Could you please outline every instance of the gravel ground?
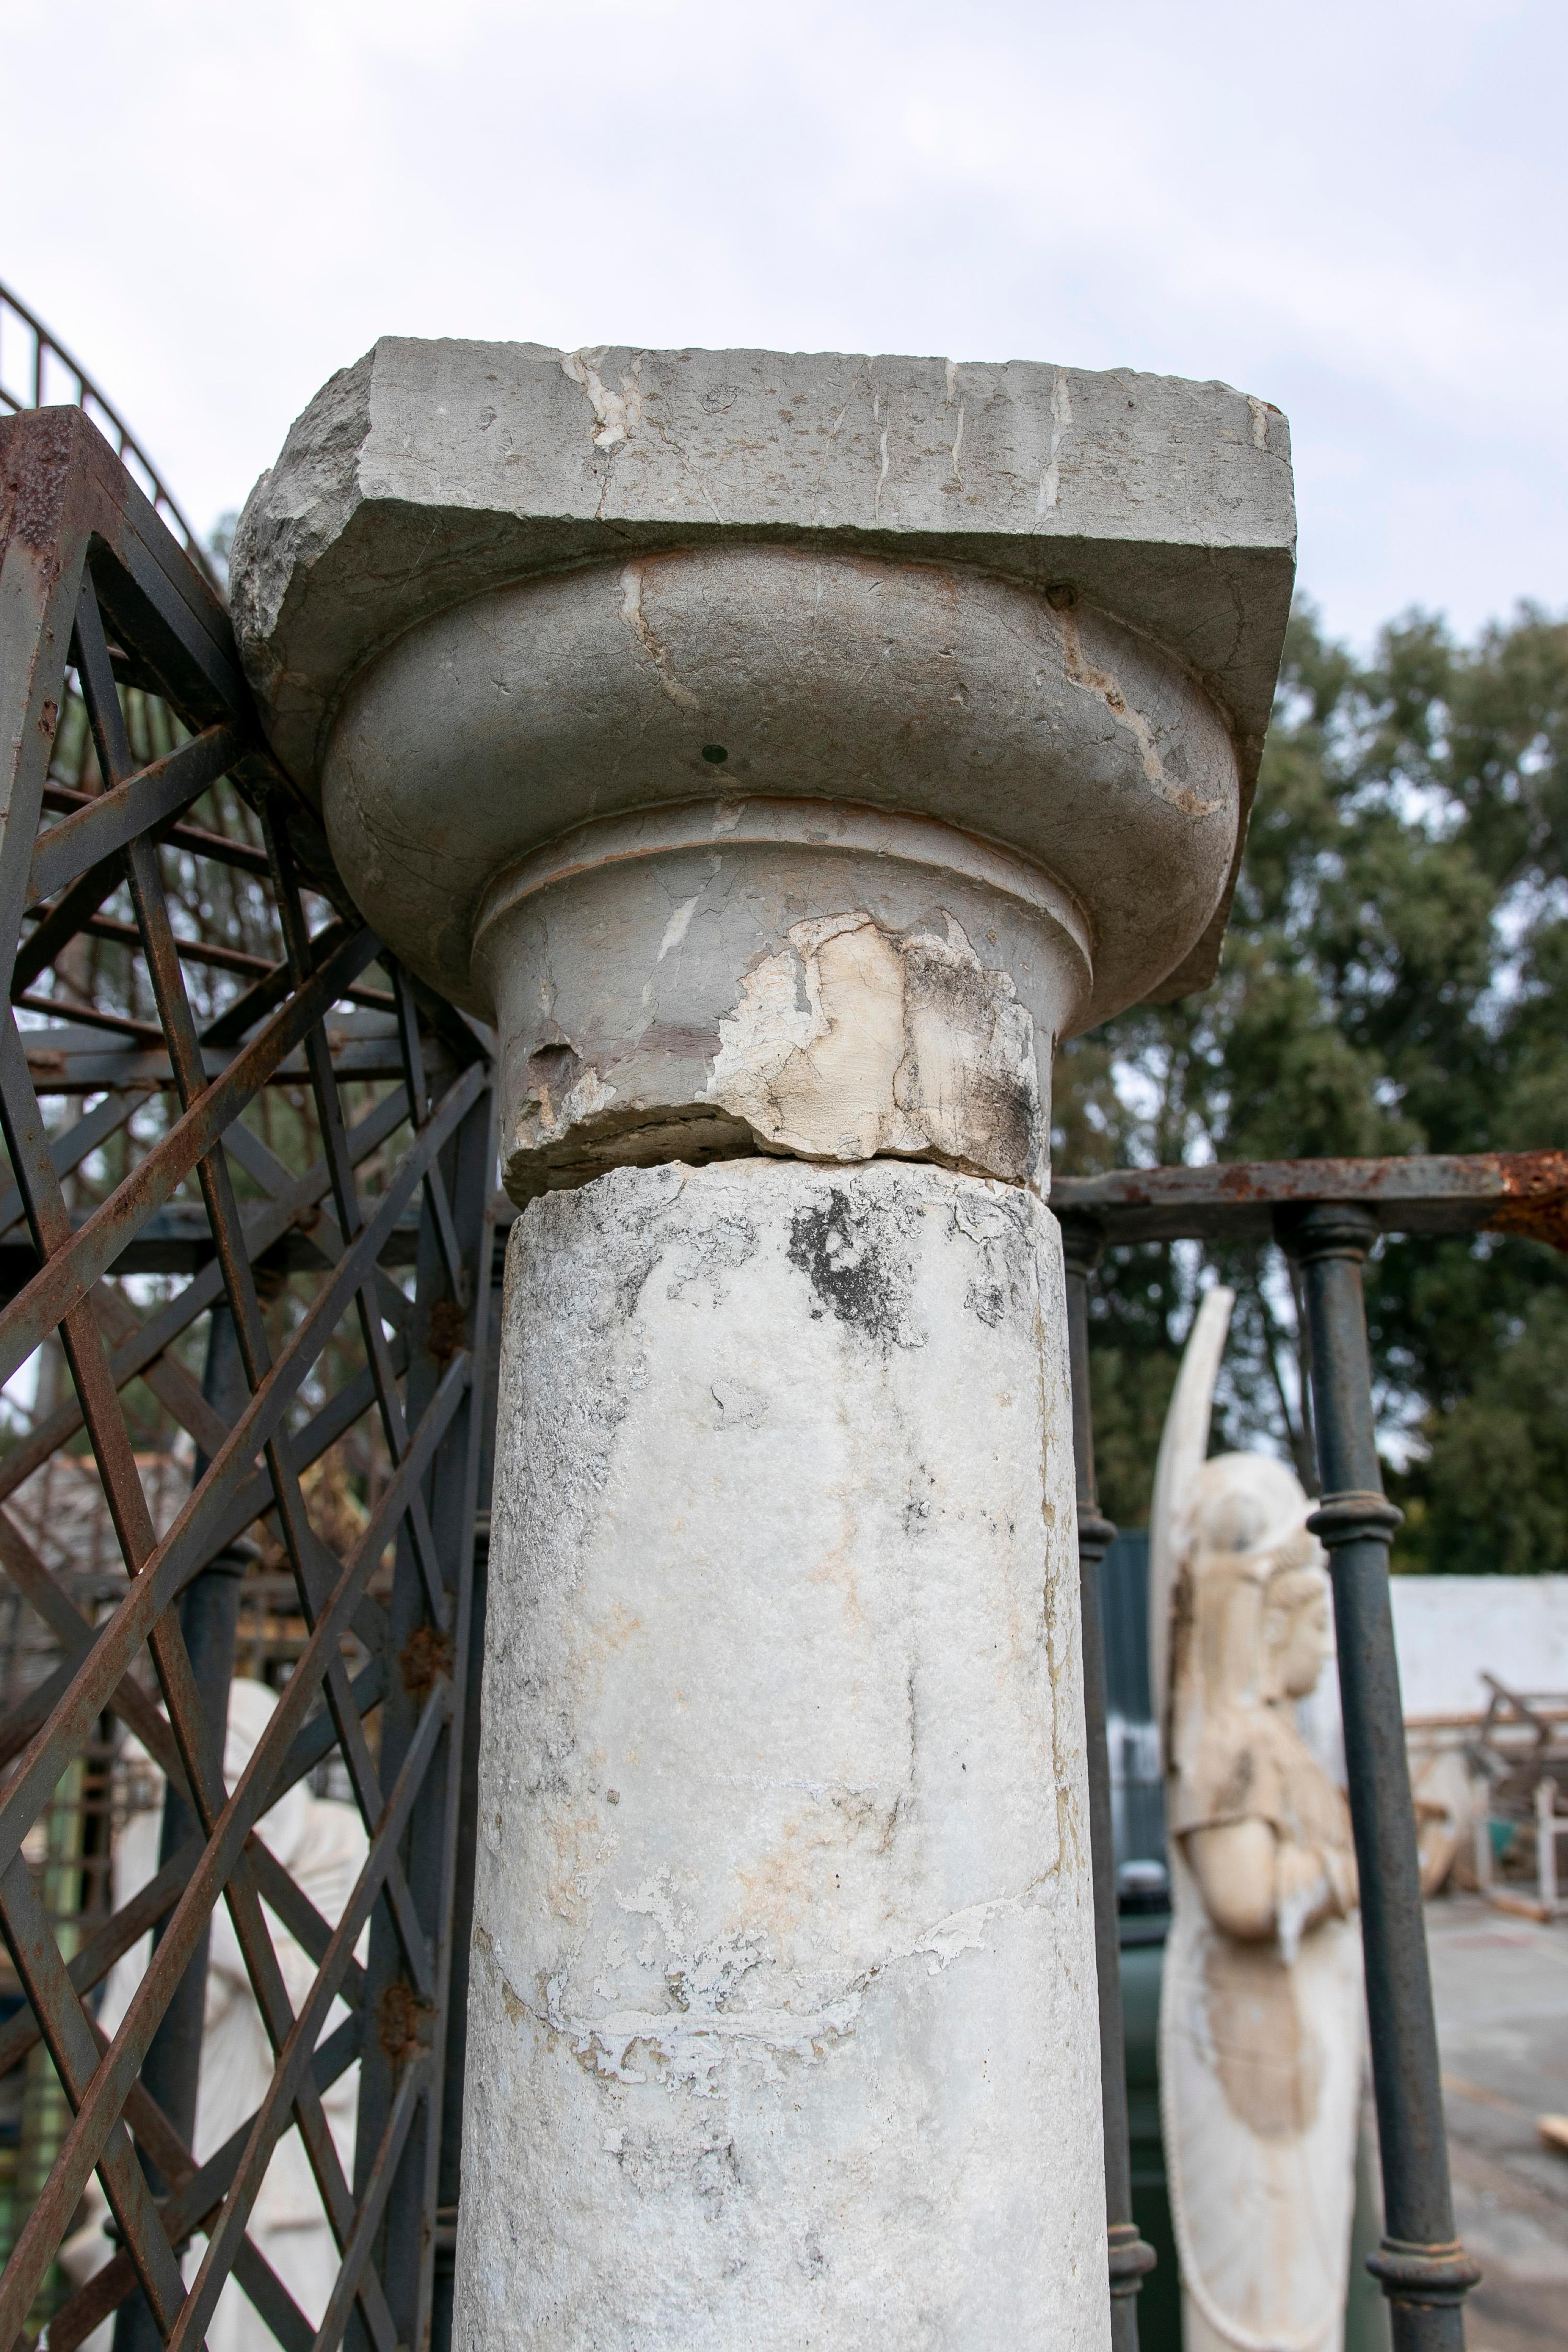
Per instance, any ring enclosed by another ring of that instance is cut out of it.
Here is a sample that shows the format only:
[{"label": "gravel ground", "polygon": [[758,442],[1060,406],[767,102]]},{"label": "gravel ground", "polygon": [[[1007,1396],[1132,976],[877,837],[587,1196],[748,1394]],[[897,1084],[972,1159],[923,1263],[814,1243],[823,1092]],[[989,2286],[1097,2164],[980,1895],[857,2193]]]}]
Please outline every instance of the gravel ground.
[{"label": "gravel ground", "polygon": [[1486,2273],[1468,2303],[1468,2352],[1568,2352],[1568,2158],[1542,2147],[1535,2121],[1543,2111],[1568,2115],[1568,1918],[1548,1926],[1499,1913],[1477,1896],[1454,1895],[1428,1906],[1427,1930],[1436,2007],[1458,2223],[1462,2238]]}]

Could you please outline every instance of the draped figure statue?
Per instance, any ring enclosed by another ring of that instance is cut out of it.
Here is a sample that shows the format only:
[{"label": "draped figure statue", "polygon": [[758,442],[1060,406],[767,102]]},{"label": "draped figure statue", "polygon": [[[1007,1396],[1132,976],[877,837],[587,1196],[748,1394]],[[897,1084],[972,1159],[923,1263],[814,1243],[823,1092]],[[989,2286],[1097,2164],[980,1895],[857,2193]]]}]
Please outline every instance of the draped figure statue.
[{"label": "draped figure statue", "polygon": [[1219,1288],[1205,1295],[1186,1350],[1159,1452],[1151,1527],[1152,1674],[1164,1764],[1173,1916],[1163,1966],[1160,2024],[1161,2099],[1170,2199],[1183,2282],[1184,2352],[1340,2352],[1348,2272],[1364,2039],[1355,1864],[1346,1801],[1302,1737],[1296,1705],[1314,1689],[1332,1649],[1325,1554],[1304,1523],[1310,1506],[1298,1479],[1283,1462],[1247,1453],[1205,1459],[1214,1392],[1234,1295]]}]

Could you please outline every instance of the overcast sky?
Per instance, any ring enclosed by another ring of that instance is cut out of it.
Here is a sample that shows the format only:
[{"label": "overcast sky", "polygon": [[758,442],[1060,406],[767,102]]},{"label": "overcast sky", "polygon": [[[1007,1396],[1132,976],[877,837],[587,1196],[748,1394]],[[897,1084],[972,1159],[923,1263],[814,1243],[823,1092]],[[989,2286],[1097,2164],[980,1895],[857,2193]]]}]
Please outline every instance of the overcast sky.
[{"label": "overcast sky", "polygon": [[1467,633],[1524,596],[1568,606],[1563,116],[1568,14],[1561,0],[1076,1],[795,0],[4,0],[6,100],[0,149],[0,273],[101,381],[201,529],[242,498],[316,386],[384,332],[643,345],[742,344],[1034,360],[1222,378],[1287,410],[1295,434],[1302,584],[1336,630],[1360,639],[1412,602],[1444,610]]}]

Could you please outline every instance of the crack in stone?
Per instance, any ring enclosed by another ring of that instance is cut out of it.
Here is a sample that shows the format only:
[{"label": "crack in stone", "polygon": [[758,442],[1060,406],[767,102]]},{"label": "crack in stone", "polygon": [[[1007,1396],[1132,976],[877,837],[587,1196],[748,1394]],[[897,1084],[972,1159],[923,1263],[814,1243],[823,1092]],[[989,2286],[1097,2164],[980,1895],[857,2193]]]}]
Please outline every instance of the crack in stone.
[{"label": "crack in stone", "polygon": [[1100,698],[1114,719],[1131,732],[1138,742],[1144,776],[1158,795],[1186,816],[1198,819],[1218,814],[1224,804],[1220,801],[1205,799],[1166,776],[1152,724],[1131,702],[1114,677],[1093,667],[1083,651],[1077,616],[1070,605],[1057,606],[1047,603],[1046,609],[1050,612],[1061,635],[1065,666],[1072,684]]},{"label": "crack in stone", "polygon": [[656,635],[642,611],[643,564],[635,562],[625,567],[620,576],[622,594],[621,615],[637,637],[650,659],[661,690],[677,708],[688,712],[696,712],[700,707],[698,698],[676,677],[669,650]]}]

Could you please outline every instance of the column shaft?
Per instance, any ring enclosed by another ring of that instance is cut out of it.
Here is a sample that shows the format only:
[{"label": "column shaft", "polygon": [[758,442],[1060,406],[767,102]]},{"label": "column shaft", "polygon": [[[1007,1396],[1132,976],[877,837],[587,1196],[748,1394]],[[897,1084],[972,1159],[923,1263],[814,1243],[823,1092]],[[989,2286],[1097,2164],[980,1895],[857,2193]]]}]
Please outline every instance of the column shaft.
[{"label": "column shaft", "polygon": [[517,1225],[509,1265],[481,1757],[456,2331],[471,2350],[892,2345],[1100,2348],[1109,2337],[1091,1891],[1061,1264],[1054,1222],[1032,1194],[923,1165],[882,1160],[843,1171],[745,1160],[621,1171],[532,1203]]}]

